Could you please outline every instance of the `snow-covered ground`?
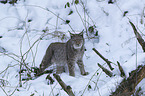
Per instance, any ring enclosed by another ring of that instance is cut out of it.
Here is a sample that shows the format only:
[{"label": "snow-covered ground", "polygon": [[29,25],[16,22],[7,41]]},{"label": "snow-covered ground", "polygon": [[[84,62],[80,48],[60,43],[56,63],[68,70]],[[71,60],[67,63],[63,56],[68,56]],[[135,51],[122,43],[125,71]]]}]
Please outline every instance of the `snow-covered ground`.
[{"label": "snow-covered ground", "polygon": [[[2,82],[0,82],[0,96],[12,95],[13,96],[67,96],[67,95],[55,79],[55,83],[51,85],[47,85],[46,74],[34,80],[24,81],[22,83],[22,87],[19,87],[19,75],[20,63],[23,58],[28,67],[34,66],[38,67],[44,55],[46,50],[50,43],[55,42],[66,42],[69,38],[69,31],[73,32],[74,31],[79,32],[86,28],[95,25],[99,35],[98,37],[89,40],[85,34],[85,45],[87,50],[84,56],[85,69],[90,73],[86,76],[81,76],[78,68],[76,65],[76,76],[74,77],[69,76],[68,73],[63,73],[59,75],[65,83],[71,86],[75,96],[81,96],[83,93],[83,96],[109,96],[116,88],[123,78],[119,75],[120,73],[117,65],[117,61],[119,61],[128,76],[128,73],[135,69],[137,65],[145,64],[145,52],[144,54],[141,47],[137,42],[132,28],[129,23],[129,20],[133,22],[144,39],[145,33],[145,0],[118,0],[113,4],[108,4],[108,0],[81,0],[79,4],[70,4],[74,1],[72,0],[20,0],[13,6],[9,4],[4,4],[0,3],[0,36],[3,36],[0,39],[0,53],[0,62],[0,81],[5,80],[4,87]],[[116,74],[114,77],[109,77],[100,69],[97,64],[98,63],[109,69],[107,65],[91,48],[96,48],[104,57],[113,62],[112,66],[114,67],[113,73]],[[143,79],[141,83],[136,87],[141,87],[145,93],[145,79]],[[64,33],[52,33],[57,30]],[[66,6],[67,2],[69,1],[70,7]],[[64,21],[70,20],[69,25]],[[86,9],[86,13],[84,13],[83,5]],[[72,11],[74,12],[71,15],[67,15]],[[91,88],[86,87],[90,84]],[[61,37],[54,36],[58,34]],[[81,5],[81,1],[84,3]],[[124,12],[126,13],[124,17]]]}]

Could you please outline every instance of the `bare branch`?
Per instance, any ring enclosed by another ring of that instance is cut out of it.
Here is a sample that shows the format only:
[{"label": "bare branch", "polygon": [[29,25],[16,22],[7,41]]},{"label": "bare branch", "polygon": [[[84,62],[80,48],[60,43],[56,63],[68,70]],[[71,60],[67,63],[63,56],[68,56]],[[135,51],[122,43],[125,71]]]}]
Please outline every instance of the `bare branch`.
[{"label": "bare branch", "polygon": [[118,61],[117,62],[118,66],[121,73],[121,77],[126,77],[125,73],[122,67]]},{"label": "bare branch", "polygon": [[6,92],[2,87],[1,85],[0,88],[2,89],[6,96],[9,96]]},{"label": "bare branch", "polygon": [[104,60],[108,65],[111,70],[115,69],[111,66],[111,64],[112,62],[107,59],[100,54],[95,48],[91,49]]},{"label": "bare branch", "polygon": [[138,31],[137,33],[137,30],[134,24],[130,21],[129,22],[131,25],[134,31],[134,33],[139,43],[142,47],[142,48],[145,53],[145,42],[139,33]]},{"label": "bare branch", "polygon": [[103,71],[104,72],[110,77],[114,76],[113,75],[113,73],[107,69],[102,66],[98,63],[98,65]]},{"label": "bare branch", "polygon": [[53,74],[53,75],[58,82],[66,93],[70,96],[75,96],[73,92],[72,93],[72,88],[64,83],[60,77],[59,75],[55,74]]}]

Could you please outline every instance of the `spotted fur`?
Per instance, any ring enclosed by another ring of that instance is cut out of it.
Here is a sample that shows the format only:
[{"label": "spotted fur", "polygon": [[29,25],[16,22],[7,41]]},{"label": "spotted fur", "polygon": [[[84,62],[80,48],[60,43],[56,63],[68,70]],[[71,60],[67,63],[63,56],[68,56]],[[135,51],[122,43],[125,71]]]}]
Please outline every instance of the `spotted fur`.
[{"label": "spotted fur", "polygon": [[57,69],[56,73],[58,74],[63,72],[66,71],[66,64],[69,71],[69,75],[71,76],[75,76],[75,63],[77,63],[80,69],[81,74],[83,75],[87,75],[88,73],[89,72],[85,72],[84,66],[82,58],[83,58],[85,48],[84,47],[84,43],[83,32],[82,32],[78,34],[74,34],[70,33],[71,37],[66,43],[54,42],[56,43],[51,43],[47,49],[46,52],[45,56],[44,56],[42,61],[40,65],[40,72],[38,73],[41,73],[47,68],[53,64],[55,63],[57,68]]}]

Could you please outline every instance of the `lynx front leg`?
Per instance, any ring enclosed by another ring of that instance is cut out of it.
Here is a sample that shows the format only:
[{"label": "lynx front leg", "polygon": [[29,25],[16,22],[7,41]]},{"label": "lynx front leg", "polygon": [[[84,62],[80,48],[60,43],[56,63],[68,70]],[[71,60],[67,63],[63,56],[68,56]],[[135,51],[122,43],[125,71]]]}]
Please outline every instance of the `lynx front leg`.
[{"label": "lynx front leg", "polygon": [[84,65],[82,60],[78,60],[77,63],[80,69],[82,75],[88,75],[90,73],[86,72],[85,73]]},{"label": "lynx front leg", "polygon": [[75,70],[74,72],[75,68],[75,63],[73,62],[68,62],[67,65],[68,63],[69,75],[71,76],[75,76]]}]

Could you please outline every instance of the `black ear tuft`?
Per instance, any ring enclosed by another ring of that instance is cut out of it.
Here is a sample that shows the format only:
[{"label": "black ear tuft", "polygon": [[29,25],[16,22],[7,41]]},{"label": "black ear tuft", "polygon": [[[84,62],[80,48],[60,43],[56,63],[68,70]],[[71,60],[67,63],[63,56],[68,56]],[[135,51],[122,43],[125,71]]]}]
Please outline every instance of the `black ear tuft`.
[{"label": "black ear tuft", "polygon": [[83,30],[81,33],[78,34],[83,37],[83,32],[84,34]]},{"label": "black ear tuft", "polygon": [[70,34],[71,39],[74,35],[73,33],[69,32]]}]

